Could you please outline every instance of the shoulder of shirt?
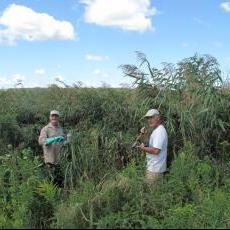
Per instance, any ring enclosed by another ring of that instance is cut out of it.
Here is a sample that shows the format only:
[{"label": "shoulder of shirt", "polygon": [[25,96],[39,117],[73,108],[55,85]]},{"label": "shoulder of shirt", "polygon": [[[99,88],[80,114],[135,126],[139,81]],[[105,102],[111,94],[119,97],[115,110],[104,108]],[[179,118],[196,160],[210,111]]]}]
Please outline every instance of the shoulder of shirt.
[{"label": "shoulder of shirt", "polygon": [[41,129],[44,131],[45,129],[45,131],[50,127],[49,124],[45,126]]},{"label": "shoulder of shirt", "polygon": [[167,132],[163,124],[159,125],[154,131],[153,129],[152,135],[158,133],[158,132],[162,132],[162,131],[167,133]]},{"label": "shoulder of shirt", "polygon": [[43,128],[52,128],[53,127],[50,123],[48,124]]},{"label": "shoulder of shirt", "polygon": [[165,126],[162,124],[157,128],[166,130]]},{"label": "shoulder of shirt", "polygon": [[159,128],[161,130],[167,133],[167,131],[164,125],[162,123]]},{"label": "shoulder of shirt", "polygon": [[[47,130],[55,128],[50,124],[49,124],[47,125],[42,129],[46,131],[47,131]],[[58,129],[62,129],[62,128],[58,126]]]},{"label": "shoulder of shirt", "polygon": [[[49,124],[44,127],[44,129],[50,128],[54,128],[54,126],[53,125],[49,123]],[[59,129],[63,129],[60,125],[56,127]]]}]

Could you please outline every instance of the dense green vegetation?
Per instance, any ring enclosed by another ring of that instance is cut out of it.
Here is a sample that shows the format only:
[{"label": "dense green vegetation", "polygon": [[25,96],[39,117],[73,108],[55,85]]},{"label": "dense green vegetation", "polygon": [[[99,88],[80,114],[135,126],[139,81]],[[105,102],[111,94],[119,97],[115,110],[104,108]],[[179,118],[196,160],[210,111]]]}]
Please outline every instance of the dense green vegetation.
[{"label": "dense green vegetation", "polygon": [[[139,53],[140,66],[126,65],[122,66],[124,74],[134,79],[135,89],[114,89],[106,88],[94,89],[49,87],[48,89],[13,89],[0,91],[0,206],[0,228],[230,228],[230,115],[230,89],[224,85],[217,61],[209,56],[196,56],[186,59],[175,65],[165,64],[162,69],[153,68],[143,54]],[[148,108],[159,108],[164,117],[164,122],[169,135],[169,173],[154,186],[150,186],[145,179],[145,156],[131,147],[139,130],[146,123],[142,118]],[[42,163],[42,151],[37,142],[40,130],[47,122],[48,114],[53,108],[62,111],[61,125],[73,136],[72,142],[62,148],[60,161],[61,169],[60,173],[64,179],[64,187],[60,188],[53,183],[53,173],[46,170]]]}]

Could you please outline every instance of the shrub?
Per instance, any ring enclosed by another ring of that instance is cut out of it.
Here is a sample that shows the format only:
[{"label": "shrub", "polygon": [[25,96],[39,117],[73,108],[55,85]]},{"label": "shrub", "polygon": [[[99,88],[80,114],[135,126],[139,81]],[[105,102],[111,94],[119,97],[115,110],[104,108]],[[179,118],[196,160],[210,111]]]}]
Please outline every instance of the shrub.
[{"label": "shrub", "polygon": [[[140,67],[129,65],[122,67],[126,74],[134,78],[137,87],[128,89],[119,89],[103,88],[99,89],[61,88],[54,86],[44,89],[17,89],[0,91],[0,207],[2,211],[0,215],[0,228],[156,228],[230,228],[229,211],[230,168],[229,147],[229,119],[230,99],[229,88],[223,85],[219,67],[215,58],[208,56],[196,56],[183,60],[175,65],[164,65],[162,69],[152,68],[145,55],[139,53]],[[152,187],[145,181],[145,155],[131,148],[139,129],[146,124],[142,118],[146,111],[154,107],[159,109],[163,115],[165,125],[169,134],[169,172]],[[42,150],[37,141],[40,130],[48,121],[49,111],[55,109],[60,110],[62,114],[60,122],[67,132],[71,132],[74,140],[62,147],[60,162],[60,181],[64,176],[64,189],[53,184],[52,172],[47,173],[39,159]]]}]

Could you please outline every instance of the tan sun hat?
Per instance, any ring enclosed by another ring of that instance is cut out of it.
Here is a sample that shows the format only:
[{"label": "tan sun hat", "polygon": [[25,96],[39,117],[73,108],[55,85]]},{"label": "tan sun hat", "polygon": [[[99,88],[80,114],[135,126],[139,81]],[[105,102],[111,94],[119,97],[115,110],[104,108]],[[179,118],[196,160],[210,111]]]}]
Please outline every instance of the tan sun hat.
[{"label": "tan sun hat", "polygon": [[55,115],[60,116],[60,112],[55,110],[54,110],[50,112],[50,116],[51,116]]},{"label": "tan sun hat", "polygon": [[148,111],[145,116],[147,118],[152,117],[156,115],[160,115],[159,111],[156,109],[152,109]]}]

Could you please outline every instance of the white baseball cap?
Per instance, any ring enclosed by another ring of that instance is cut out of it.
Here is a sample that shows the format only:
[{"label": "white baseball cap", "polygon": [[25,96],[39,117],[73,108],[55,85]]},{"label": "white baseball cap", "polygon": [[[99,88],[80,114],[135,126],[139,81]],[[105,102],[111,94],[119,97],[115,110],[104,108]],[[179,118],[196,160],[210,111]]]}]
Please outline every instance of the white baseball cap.
[{"label": "white baseball cap", "polygon": [[152,109],[148,111],[145,116],[147,118],[152,117],[156,115],[160,115],[159,111],[156,109]]},{"label": "white baseball cap", "polygon": [[55,110],[54,110],[50,112],[50,116],[51,116],[55,115],[60,116],[60,112]]}]

